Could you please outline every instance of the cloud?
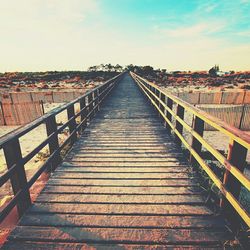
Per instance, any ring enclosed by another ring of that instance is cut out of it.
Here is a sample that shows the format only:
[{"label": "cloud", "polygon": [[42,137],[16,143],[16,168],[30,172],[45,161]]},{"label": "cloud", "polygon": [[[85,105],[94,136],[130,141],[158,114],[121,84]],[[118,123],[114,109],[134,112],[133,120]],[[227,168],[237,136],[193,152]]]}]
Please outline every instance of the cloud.
[{"label": "cloud", "polygon": [[[250,61],[248,57],[250,50],[250,43],[238,43],[228,37],[221,34],[227,31],[228,27],[223,21],[214,19],[213,21],[203,22],[198,22],[184,26],[181,24],[171,27],[163,28],[155,27],[154,31],[156,40],[161,40],[162,44],[157,47],[162,48],[157,51],[154,51],[154,60],[156,64],[158,59],[158,61],[165,62],[166,67],[171,70],[181,69],[182,70],[204,69],[205,70],[215,64],[219,64],[223,70],[228,70],[232,69],[237,70],[243,69],[248,71],[250,67]],[[242,32],[241,35],[249,36],[249,32]]]},{"label": "cloud", "polygon": [[246,30],[244,31],[236,32],[236,36],[237,35],[244,37],[250,37],[250,30]]},{"label": "cloud", "polygon": [[22,70],[29,69],[34,70],[63,68],[67,68],[66,64],[64,60],[70,60],[73,68],[76,64],[72,60],[73,55],[80,51],[84,43],[87,47],[86,41],[90,41],[85,35],[91,36],[95,35],[91,29],[96,30],[94,25],[90,28],[88,22],[88,18],[98,16],[100,9],[97,1],[93,0],[22,0],[24,1],[14,0],[10,1],[6,0],[0,0],[0,27],[1,31],[0,48],[0,53],[3,60],[4,57],[4,64],[1,65],[0,71],[15,70]]},{"label": "cloud", "polygon": [[[175,69],[207,69],[215,64],[220,64],[223,68],[234,69],[233,64],[243,69],[250,68],[249,59],[245,56],[249,54],[249,44],[245,43],[249,33],[244,29],[233,30],[233,38],[224,33],[231,27],[226,17],[210,16],[209,12],[198,13],[196,8],[177,18],[175,11],[170,11],[167,17],[160,15],[153,16],[146,24],[135,18],[137,12],[130,14],[132,26],[127,25],[127,19],[121,29],[120,22],[121,18],[117,9],[110,10],[106,0],[12,0],[0,0],[0,26],[1,30],[0,49],[1,58],[0,71],[45,70],[55,70],[84,69],[94,64],[105,63],[117,63],[126,65],[131,63],[144,65],[149,64],[174,70]],[[215,7],[212,11],[214,1],[208,1],[206,6],[212,13],[219,8]],[[239,20],[237,12],[235,20]],[[203,1],[198,0],[201,6]],[[226,7],[232,10],[232,6]],[[239,41],[241,37],[243,41]]]},{"label": "cloud", "polygon": [[155,30],[157,30],[161,33],[166,35],[168,37],[176,38],[180,38],[182,37],[187,38],[207,35],[211,35],[218,32],[222,31],[225,27],[225,23],[212,21],[214,22],[202,22],[196,23],[192,25],[186,26],[181,25],[179,26],[172,26],[174,27],[163,29],[165,28],[160,28],[157,26],[155,26]]},{"label": "cloud", "polygon": [[250,2],[250,0],[241,0],[240,3],[243,4],[249,4]]},{"label": "cloud", "polygon": [[68,26],[82,22],[86,16],[94,13],[98,11],[98,6],[96,0],[42,0],[44,1],[36,0],[22,0],[24,1],[14,0],[10,1],[6,0],[0,0],[0,23],[1,27],[5,30],[23,28],[32,28],[36,29],[43,28],[52,28],[56,29],[58,26],[62,27],[63,25]]}]

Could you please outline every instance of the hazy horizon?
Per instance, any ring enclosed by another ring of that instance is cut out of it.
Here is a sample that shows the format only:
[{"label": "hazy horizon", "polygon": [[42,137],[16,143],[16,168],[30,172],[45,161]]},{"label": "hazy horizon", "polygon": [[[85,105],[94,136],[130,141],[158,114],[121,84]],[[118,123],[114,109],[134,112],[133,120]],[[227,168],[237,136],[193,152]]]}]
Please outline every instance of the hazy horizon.
[{"label": "hazy horizon", "polygon": [[86,70],[89,66],[110,63],[124,66],[129,64],[142,65],[150,65],[156,68],[163,68],[169,70],[196,71],[207,70],[217,63],[223,71],[233,70],[238,71],[250,70],[250,0],[222,1],[210,0],[206,1],[196,0],[180,0],[175,3],[168,0],[81,0],[25,0],[21,1],[15,0],[10,1],[0,0],[0,25],[1,29],[0,50],[1,55],[0,72],[20,72]]}]

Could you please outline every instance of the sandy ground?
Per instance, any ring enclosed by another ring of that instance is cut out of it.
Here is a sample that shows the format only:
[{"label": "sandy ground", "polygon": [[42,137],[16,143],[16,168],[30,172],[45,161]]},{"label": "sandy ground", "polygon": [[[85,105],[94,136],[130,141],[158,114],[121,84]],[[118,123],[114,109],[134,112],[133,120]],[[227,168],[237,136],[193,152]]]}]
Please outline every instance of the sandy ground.
[{"label": "sandy ground", "polygon": [[[45,123],[38,127],[20,138],[20,144],[23,157],[24,156],[31,152],[31,151],[43,141],[47,138]],[[46,146],[41,152],[30,160],[25,166],[27,178],[29,180],[39,168],[48,155],[48,147]],[[0,246],[5,240],[8,234],[16,224],[18,220],[17,212],[15,208],[6,219],[0,226]],[[8,203],[12,199],[13,195],[10,182],[8,182],[1,187],[0,196],[0,210],[4,208]],[[44,173],[30,189],[31,197],[32,200],[35,200],[37,196],[43,188],[49,177],[50,174]],[[0,126],[0,137],[18,128],[20,126]],[[1,148],[0,153],[0,174],[4,173],[7,169],[3,151]],[[56,119],[57,123],[61,124],[67,120],[67,116],[66,112],[64,112],[57,116]],[[63,104],[45,104],[44,108],[46,113],[47,112]],[[67,136],[67,131],[64,133],[59,135],[59,142],[60,144],[64,141]]]},{"label": "sandy ground", "polygon": [[[25,156],[33,150],[37,146],[44,141],[47,137],[45,124],[42,124],[19,139],[22,153],[23,156]],[[35,156],[27,163],[25,164],[25,168],[28,181],[39,168],[43,162],[47,157],[49,152],[48,145]],[[0,198],[0,208],[7,201],[11,198],[13,194],[12,194],[10,182],[8,182],[1,187]],[[7,168],[3,151],[1,148],[0,153],[0,174],[6,172]],[[0,126],[0,137],[18,128],[18,126]],[[67,118],[66,112],[64,112],[56,117],[57,123],[62,124]],[[45,112],[47,112],[61,105],[62,104],[45,104]],[[59,142],[60,144],[64,141],[67,136],[67,129],[65,132],[59,135]]]}]

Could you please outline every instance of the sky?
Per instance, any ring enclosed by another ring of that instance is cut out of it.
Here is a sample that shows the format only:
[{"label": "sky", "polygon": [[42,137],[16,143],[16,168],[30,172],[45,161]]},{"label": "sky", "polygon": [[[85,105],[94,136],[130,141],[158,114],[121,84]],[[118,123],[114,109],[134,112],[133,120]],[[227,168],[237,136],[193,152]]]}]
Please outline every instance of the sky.
[{"label": "sky", "polygon": [[236,70],[250,70],[250,0],[107,0],[0,0],[0,72],[13,71],[79,70],[84,70],[93,65],[108,63],[126,65],[130,64],[143,65],[151,65],[157,68],[163,68],[169,70],[207,70],[217,63],[223,71]]}]

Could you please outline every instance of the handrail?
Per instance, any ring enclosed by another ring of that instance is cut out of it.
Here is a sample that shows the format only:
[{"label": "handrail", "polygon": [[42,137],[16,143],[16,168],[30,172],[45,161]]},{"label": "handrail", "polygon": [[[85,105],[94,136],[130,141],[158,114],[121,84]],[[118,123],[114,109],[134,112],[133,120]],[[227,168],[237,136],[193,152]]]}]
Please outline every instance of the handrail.
[{"label": "handrail", "polygon": [[[0,176],[0,187],[10,180],[12,185],[14,196],[4,209],[0,212],[0,223],[4,220],[11,210],[16,206],[20,218],[31,203],[30,193],[29,189],[36,181],[44,171],[48,170],[49,166],[53,171],[62,160],[61,156],[61,152],[67,144],[73,144],[77,138],[77,133],[80,134],[85,128],[87,124],[99,109],[100,105],[116,84],[123,76],[124,72],[95,88],[87,92],[82,96],[49,112],[30,123],[0,138],[0,149],[3,149],[8,170]],[[46,124],[47,138],[43,141],[24,157],[22,156],[19,139],[22,136],[28,133],[42,124]],[[27,180],[24,165],[38,153],[48,144],[50,155],[31,178],[28,182]],[[56,116],[67,109],[68,120],[63,125],[58,128],[56,122]],[[67,127],[69,128],[69,135],[61,145],[59,145],[58,135]],[[75,114],[75,106],[76,102],[80,104],[80,111]],[[76,123],[76,119],[80,116],[80,120],[79,124]]]},{"label": "handrail", "polygon": [[[197,162],[208,175],[224,196],[225,200],[220,201],[222,209],[228,209],[228,203],[232,206],[249,228],[250,224],[250,218],[247,212],[238,201],[241,186],[244,186],[249,192],[250,188],[250,181],[243,173],[246,161],[246,156],[247,152],[250,148],[250,136],[247,134],[200,110],[185,102],[166,91],[160,88],[156,85],[137,75],[132,72],[129,72],[142,91],[146,95],[165,121],[169,129],[173,131],[178,139],[177,142],[181,143],[190,151],[190,162],[192,163]],[[219,131],[228,136],[231,140],[228,157],[226,158],[203,138],[204,123],[211,125]],[[203,145],[222,165],[226,169],[223,182],[219,179],[209,166],[204,160],[201,155],[201,148]],[[194,117],[193,127],[189,126],[184,120],[184,110],[190,112]],[[191,145],[186,141],[182,134],[184,128],[192,135],[193,139]],[[174,102],[177,106],[177,112],[175,113],[172,109]],[[176,126],[172,122],[172,116],[176,121]],[[238,155],[240,152],[241,156]]]},{"label": "handrail", "polygon": [[[221,120],[190,104],[173,95],[165,90],[164,90],[155,84],[150,82],[147,80],[143,78],[138,75],[135,77],[143,81],[144,81],[152,86],[156,89],[162,92],[168,97],[175,101],[175,102],[183,107],[188,111],[189,111],[195,115],[202,119],[211,126],[232,138],[234,140],[240,143],[250,149],[250,137],[248,134],[241,130],[235,127],[228,124]],[[133,72],[130,73],[135,75]]]}]

